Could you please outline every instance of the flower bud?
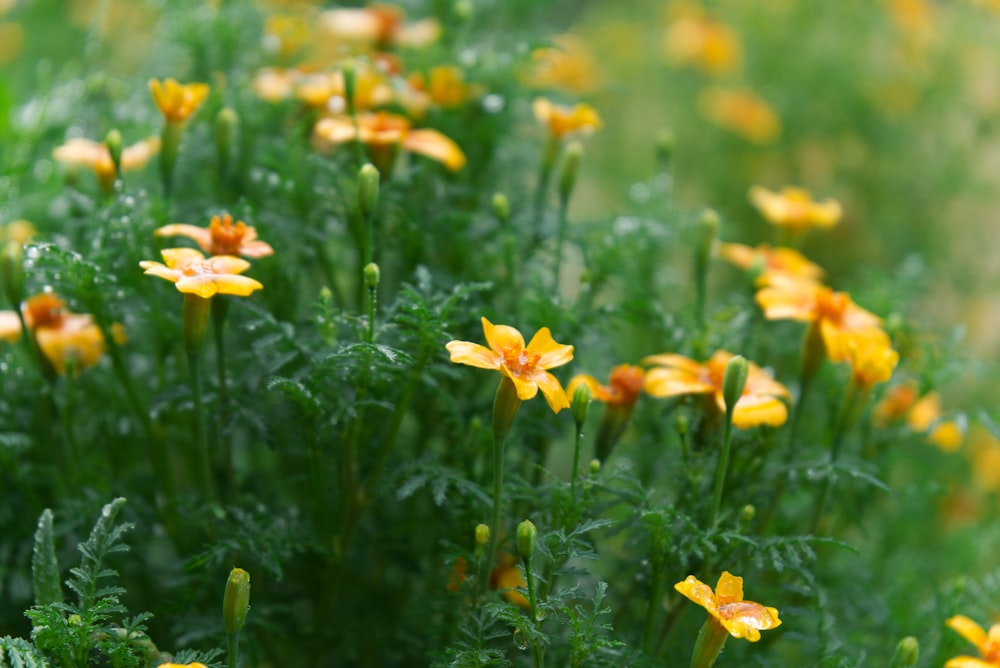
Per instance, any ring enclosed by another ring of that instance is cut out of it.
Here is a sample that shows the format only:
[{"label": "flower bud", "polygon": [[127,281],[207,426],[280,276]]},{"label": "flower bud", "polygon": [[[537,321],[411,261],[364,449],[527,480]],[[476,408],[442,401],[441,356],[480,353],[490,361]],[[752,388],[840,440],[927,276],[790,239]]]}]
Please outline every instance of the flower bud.
[{"label": "flower bud", "polygon": [[661,129],[657,136],[655,149],[656,153],[656,159],[666,167],[669,163],[674,151],[675,145],[675,137],[672,131],[668,129]]},{"label": "flower bud", "polygon": [[355,109],[355,100],[356,82],[357,80],[355,67],[353,63],[349,62],[343,65],[341,69],[344,81],[344,91],[348,112],[353,114]]},{"label": "flower bud", "polygon": [[749,373],[749,364],[745,358],[739,355],[737,355],[730,359],[727,365],[723,380],[723,395],[726,407],[727,414],[731,417],[736,405],[742,394],[747,382]]},{"label": "flower bud", "polygon": [[753,520],[756,511],[755,506],[751,504],[748,504],[743,507],[742,512],[742,518],[743,522],[748,523]]},{"label": "flower bud", "polygon": [[710,255],[712,247],[717,236],[720,223],[720,219],[716,211],[712,209],[705,209],[699,218],[697,224],[695,239],[695,246],[697,257],[707,259]]},{"label": "flower bud", "polygon": [[535,526],[531,521],[526,519],[519,524],[517,528],[516,541],[518,551],[522,558],[526,560],[530,559],[534,551],[537,537],[537,530]]},{"label": "flower bud", "polygon": [[453,6],[453,12],[456,20],[462,23],[467,23],[473,17],[474,6],[472,0],[456,0]]},{"label": "flower bud", "polygon": [[112,129],[107,134],[105,140],[105,144],[108,150],[113,163],[116,175],[121,173],[122,137],[120,131],[116,129]]},{"label": "flower bud", "polygon": [[574,391],[571,401],[571,412],[578,428],[585,423],[591,400],[591,389],[584,383],[580,383]]},{"label": "flower bud", "polygon": [[244,626],[249,607],[250,583],[250,576],[245,570],[238,568],[233,568],[229,575],[226,586],[223,605],[223,616],[224,626],[227,634],[238,633]]},{"label": "flower bud", "polygon": [[23,248],[22,244],[16,241],[9,241],[4,245],[0,259],[0,274],[4,295],[14,309],[18,309],[24,297],[24,277]]},{"label": "flower bud", "polygon": [[575,186],[579,169],[579,164],[581,160],[583,152],[583,148],[581,143],[577,141],[573,141],[567,146],[559,184],[559,195],[563,200],[567,200],[570,196]]},{"label": "flower bud", "polygon": [[898,644],[889,668],[909,668],[917,663],[919,656],[919,644],[918,639],[912,636],[908,636],[903,638]]},{"label": "flower bud", "polygon": [[681,414],[676,417],[674,425],[676,433],[682,438],[688,434],[690,427],[690,419],[685,415]]},{"label": "flower bud", "polygon": [[594,458],[596,459],[592,459],[589,465],[590,471],[592,475],[596,475],[600,472],[601,466],[601,460]]},{"label": "flower bud", "polygon": [[359,206],[362,213],[366,218],[375,210],[377,203],[379,194],[380,174],[378,169],[374,165],[367,163],[359,170],[358,189]]},{"label": "flower bud", "polygon": [[507,197],[502,193],[495,193],[492,200],[493,212],[501,222],[505,222],[509,219],[510,213],[510,206]]},{"label": "flower bud", "polygon": [[481,547],[486,545],[489,541],[490,535],[490,527],[482,522],[475,527],[475,539],[477,546]]},{"label": "flower bud", "polygon": [[238,133],[240,120],[238,114],[230,107],[224,107],[218,113],[215,120],[214,131],[214,135],[215,145],[220,164],[224,166],[228,164],[230,154]]},{"label": "flower bud", "polygon": [[380,267],[375,263],[370,263],[364,267],[364,278],[366,286],[370,289],[374,289],[378,286],[380,279]]}]

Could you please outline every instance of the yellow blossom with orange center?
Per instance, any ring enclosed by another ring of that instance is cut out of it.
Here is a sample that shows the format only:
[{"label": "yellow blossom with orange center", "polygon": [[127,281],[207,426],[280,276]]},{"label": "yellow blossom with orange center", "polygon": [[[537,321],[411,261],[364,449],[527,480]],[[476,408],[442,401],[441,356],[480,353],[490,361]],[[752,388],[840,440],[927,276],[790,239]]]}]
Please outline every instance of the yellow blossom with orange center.
[{"label": "yellow blossom with orange center", "polygon": [[686,8],[671,21],[663,37],[663,51],[669,62],[681,66],[694,66],[709,75],[718,76],[729,74],[738,70],[742,63],[742,46],[738,35],[729,27],[711,17],[699,8]]},{"label": "yellow blossom with orange center", "polygon": [[[101,330],[90,315],[72,313],[66,307],[66,302],[53,293],[46,292],[34,296],[25,301],[21,309],[25,324],[33,336],[38,346],[57,373],[65,374],[68,366],[76,370],[96,365],[106,348],[106,343]],[[14,311],[0,312],[0,339],[13,342],[20,338],[22,323]],[[113,324],[112,331],[115,341],[121,343],[125,341],[124,328],[119,324]]]},{"label": "yellow blossom with orange center", "polygon": [[181,84],[171,77],[164,80],[153,79],[149,80],[149,88],[156,105],[168,122],[183,123],[198,110],[206,98],[210,90],[208,84],[200,83]]},{"label": "yellow blossom with orange center", "polygon": [[357,139],[368,147],[373,161],[380,169],[391,168],[391,153],[397,146],[409,152],[425,156],[442,164],[451,171],[456,171],[465,165],[467,158],[455,142],[434,129],[411,129],[410,121],[402,116],[385,112],[359,114],[356,120],[346,116],[339,116],[322,119],[316,123],[312,133],[314,147],[323,152]]},{"label": "yellow blossom with orange center", "polygon": [[847,293],[834,291],[828,287],[814,283],[799,281],[778,275],[769,278],[769,284],[757,292],[756,301],[763,310],[766,318],[774,320],[790,319],[810,323],[818,329],[828,357],[833,362],[847,361],[849,354],[849,342],[854,339],[869,337],[888,346],[888,337],[881,327],[881,319],[854,303]]},{"label": "yellow blossom with orange center", "polygon": [[956,451],[961,445],[964,437],[962,426],[954,419],[943,420],[941,410],[941,396],[936,392],[928,392],[920,398],[916,385],[912,383],[903,383],[890,388],[884,397],[873,409],[872,422],[877,426],[884,427],[905,418],[908,427],[915,432],[925,434],[928,441],[946,452]]},{"label": "yellow blossom with orange center", "polygon": [[233,222],[232,216],[228,213],[221,216],[213,216],[208,229],[188,224],[169,224],[154,231],[157,236],[185,236],[195,241],[202,250],[213,256],[229,255],[257,258],[273,255],[273,248],[264,241],[258,239],[255,227],[246,225],[243,221]]},{"label": "yellow blossom with orange center", "polygon": [[[644,386],[646,392],[655,397],[670,397],[691,394],[710,394],[720,412],[726,413],[723,385],[726,368],[733,355],[725,351],[717,351],[708,362],[702,364],[677,354],[662,354],[646,357],[642,363],[654,366],[646,372]],[[785,386],[775,380],[758,366],[750,362],[747,382],[733,410],[733,425],[742,429],[763,425],[780,426],[787,420],[787,404],[792,398]]]},{"label": "yellow blossom with orange center", "polygon": [[156,276],[175,283],[178,290],[183,293],[193,294],[206,299],[216,294],[226,294],[242,296],[248,296],[254,291],[263,288],[262,284],[251,278],[239,275],[250,267],[250,263],[240,258],[226,255],[216,256],[206,259],[199,251],[189,248],[170,248],[161,251],[165,264],[153,261],[145,261],[139,262],[145,274]]},{"label": "yellow blossom with orange center", "polygon": [[625,408],[632,408],[636,402],[643,388],[645,377],[645,372],[641,367],[626,364],[614,367],[610,373],[608,385],[602,385],[595,377],[585,374],[580,374],[571,379],[566,391],[568,395],[572,396],[576,388],[581,385],[586,385],[590,390],[592,399],[610,405]]},{"label": "yellow blossom with orange center", "polygon": [[760,631],[772,629],[781,625],[778,609],[743,599],[743,579],[724,571],[718,581],[715,590],[692,575],[675,585],[675,589],[689,599],[705,608],[713,620],[717,621],[733,638],[744,638],[751,642],[760,640]]},{"label": "yellow blossom with orange center", "polygon": [[749,192],[749,200],[769,223],[795,231],[803,231],[811,227],[830,228],[839,222],[843,213],[841,206],[836,200],[828,199],[821,201],[814,201],[807,190],[796,187],[785,187],[779,192],[771,191],[759,186],[753,186]]},{"label": "yellow blossom with orange center", "polygon": [[602,121],[596,110],[588,104],[581,103],[571,106],[558,105],[543,97],[539,97],[534,100],[532,107],[536,119],[548,128],[551,137],[561,139],[573,133],[589,134],[599,129],[602,125]]},{"label": "yellow blossom with orange center", "polygon": [[699,95],[699,106],[704,116],[720,127],[740,135],[748,141],[762,145],[772,143],[781,133],[781,123],[777,114],[768,103],[750,89],[740,89],[708,88]]},{"label": "yellow blossom with orange center", "polygon": [[1000,624],[995,624],[991,626],[988,632],[972,619],[963,615],[956,615],[946,620],[946,625],[976,647],[980,654],[981,658],[976,658],[968,656],[961,656],[950,659],[944,664],[944,668],[1000,668]]},{"label": "yellow blossom with orange center", "polygon": [[889,344],[888,338],[884,336],[859,336],[850,338],[847,344],[847,360],[850,365],[852,373],[852,383],[858,388],[866,390],[877,384],[888,382],[899,360],[899,354]]},{"label": "yellow blossom with orange center", "polygon": [[532,51],[530,68],[524,78],[527,85],[536,88],[561,90],[573,94],[586,94],[597,90],[601,85],[601,77],[597,61],[588,43],[577,35],[565,34],[552,38],[552,47],[542,47]]},{"label": "yellow blossom with orange center", "polygon": [[455,340],[446,344],[452,362],[480,368],[496,370],[513,382],[519,399],[523,401],[533,398],[540,389],[548,405],[556,413],[570,406],[566,394],[558,379],[546,370],[567,364],[573,357],[573,346],[556,343],[548,327],[544,327],[537,332],[526,346],[522,334],[516,329],[506,325],[495,325],[483,316],[482,325],[489,348],[475,343]]},{"label": "yellow blossom with orange center", "polygon": [[756,248],[736,243],[718,243],[717,248],[718,256],[744,270],[755,270],[760,274],[759,279],[762,283],[767,283],[770,276],[776,273],[784,274],[799,280],[817,282],[823,278],[823,269],[809,260],[797,250],[783,247],[772,247],[767,244],[759,244]]},{"label": "yellow blossom with orange center", "polygon": [[437,106],[447,108],[459,106],[479,95],[481,90],[478,86],[466,82],[464,71],[456,66],[448,65],[443,65],[431,68],[426,78],[422,73],[415,73],[409,76],[407,81],[414,92],[426,95],[427,101]]},{"label": "yellow blossom with orange center", "polygon": [[[83,167],[93,171],[103,188],[108,189],[117,175],[111,154],[106,144],[83,138],[73,138],[53,150],[55,160],[67,166],[76,168]],[[124,148],[120,158],[120,168],[123,173],[142,169],[160,151],[161,141],[158,137],[151,137]]]}]

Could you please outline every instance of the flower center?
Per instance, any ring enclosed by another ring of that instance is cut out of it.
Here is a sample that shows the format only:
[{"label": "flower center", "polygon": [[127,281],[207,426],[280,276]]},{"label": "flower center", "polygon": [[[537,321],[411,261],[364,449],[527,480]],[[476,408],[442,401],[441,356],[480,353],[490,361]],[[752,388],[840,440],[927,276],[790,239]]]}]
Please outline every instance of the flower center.
[{"label": "flower center", "polygon": [[234,224],[231,215],[225,213],[222,217],[214,216],[210,222],[211,245],[211,251],[213,255],[238,255],[248,228],[244,222],[238,221]]},{"label": "flower center", "polygon": [[850,299],[848,294],[843,292],[835,292],[830,289],[825,287],[817,291],[816,296],[816,305],[817,319],[824,319],[838,324],[842,319],[850,303]]},{"label": "flower center", "polygon": [[514,375],[520,377],[527,375],[535,370],[540,355],[529,351],[525,349],[506,349],[503,354],[504,362],[504,366]]},{"label": "flower center", "polygon": [[65,301],[50,293],[43,293],[27,299],[24,306],[24,315],[26,324],[32,329],[43,328],[57,328],[61,326],[65,311]]}]

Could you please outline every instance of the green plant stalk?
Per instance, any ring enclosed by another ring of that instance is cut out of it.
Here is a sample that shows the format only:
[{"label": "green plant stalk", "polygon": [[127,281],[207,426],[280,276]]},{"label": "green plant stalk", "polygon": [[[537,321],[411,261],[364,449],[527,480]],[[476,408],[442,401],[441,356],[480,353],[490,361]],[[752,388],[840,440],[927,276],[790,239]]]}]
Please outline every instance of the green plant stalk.
[{"label": "green plant stalk", "polygon": [[224,428],[229,419],[229,396],[228,391],[225,338],[224,336],[225,324],[230,304],[227,298],[223,296],[216,296],[212,301],[211,311],[212,315],[214,342],[216,350],[216,360],[217,380],[219,396],[219,442],[221,446],[225,480],[224,498],[231,501],[235,490],[235,479],[234,456],[231,438],[226,435]]},{"label": "green plant stalk", "polygon": [[502,220],[504,259],[508,285],[510,290],[509,293],[512,297],[511,304],[515,319],[518,319],[521,299],[520,297],[519,278],[517,271],[515,259],[515,237],[509,217]]},{"label": "green plant stalk", "polygon": [[726,476],[731,448],[733,409],[727,407],[723,440],[723,446],[716,472],[713,497],[713,503],[709,526],[716,526],[721,505],[724,483]]},{"label": "green plant stalk", "polygon": [[160,165],[162,185],[165,199],[170,199],[173,191],[173,178],[177,156],[181,139],[183,135],[186,123],[174,121],[165,121],[161,134],[161,142]]},{"label": "green plant stalk", "polygon": [[375,331],[375,319],[377,299],[377,286],[369,286],[368,317],[367,343],[373,344]]},{"label": "green plant stalk", "polygon": [[560,139],[555,136],[550,136],[544,149],[539,171],[538,181],[533,210],[533,221],[536,228],[541,225],[542,214],[545,207],[545,199],[556,161],[562,145]]},{"label": "green plant stalk", "polygon": [[203,298],[195,294],[186,293],[183,306],[183,322],[185,349],[189,370],[189,380],[192,393],[193,409],[193,434],[196,451],[197,468],[199,472],[204,490],[209,498],[214,498],[214,487],[212,479],[210,455],[206,435],[201,379],[202,365],[201,346],[204,336],[211,307],[211,298]]},{"label": "green plant stalk", "polygon": [[232,633],[227,633],[227,668],[237,668],[238,664],[239,648],[239,640],[240,632],[238,631]]},{"label": "green plant stalk", "polygon": [[559,289],[565,239],[568,223],[568,210],[569,196],[560,196],[558,215],[558,221],[557,242],[554,273],[552,289],[553,295],[557,295]]},{"label": "green plant stalk", "polygon": [[577,499],[577,485],[580,453],[582,445],[583,431],[583,424],[577,424],[575,431],[574,453],[573,460],[571,478],[571,490],[574,501]]},{"label": "green plant stalk", "polygon": [[661,601],[663,594],[664,579],[663,572],[663,565],[656,560],[653,561],[653,577],[651,585],[650,596],[647,607],[642,638],[642,648],[645,653],[650,654],[653,648],[653,641],[654,629],[657,611],[661,606]]},{"label": "green plant stalk", "polygon": [[[866,393],[852,382],[844,396],[831,439],[830,455],[828,464],[832,468],[838,459],[844,438],[855,420],[857,407],[862,400],[867,398]],[[809,533],[815,534],[825,511],[834,484],[832,474],[826,478],[817,498]]]},{"label": "green plant stalk", "polygon": [[690,668],[711,668],[721,652],[729,635],[728,631],[710,614],[698,635],[692,655]]},{"label": "green plant stalk", "polygon": [[[535,580],[530,557],[522,557],[529,596],[529,606],[532,624],[536,625],[540,624],[537,601]],[[543,648],[537,639],[532,642],[534,665],[535,668],[541,668],[544,664],[544,652]]]}]

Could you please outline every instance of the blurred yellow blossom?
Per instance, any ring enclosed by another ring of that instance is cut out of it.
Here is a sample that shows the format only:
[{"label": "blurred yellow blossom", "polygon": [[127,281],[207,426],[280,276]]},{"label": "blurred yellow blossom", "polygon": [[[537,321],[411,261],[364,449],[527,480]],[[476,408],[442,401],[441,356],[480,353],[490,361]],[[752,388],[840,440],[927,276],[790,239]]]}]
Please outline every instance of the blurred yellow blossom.
[{"label": "blurred yellow blossom", "polygon": [[519,399],[523,401],[533,398],[540,389],[550,408],[556,413],[570,406],[566,394],[558,379],[546,370],[567,364],[573,357],[573,345],[558,344],[553,338],[548,327],[542,327],[525,347],[523,337],[517,329],[506,325],[495,325],[483,316],[481,320],[488,348],[471,342],[453,340],[446,344],[451,362],[498,371],[513,382]]},{"label": "blurred yellow blossom", "polygon": [[715,124],[739,135],[751,142],[758,144],[767,144],[777,139],[781,131],[781,122],[776,113],[766,101],[749,89],[736,89],[710,88],[701,92],[699,99],[699,107],[704,115]]},{"label": "blurred yellow blossom", "polygon": [[0,245],[12,241],[23,245],[31,241],[39,233],[33,224],[26,220],[14,220],[0,227]]},{"label": "blurred yellow blossom", "polygon": [[506,600],[526,610],[530,605],[528,599],[516,589],[527,587],[527,583],[522,571],[518,568],[516,558],[510,554],[502,552],[498,555],[496,565],[490,575],[489,585],[493,589],[500,590]]},{"label": "blurred yellow blossom", "polygon": [[770,275],[783,274],[799,280],[818,282],[823,278],[823,269],[807,259],[798,250],[782,247],[772,247],[767,244],[760,244],[754,248],[742,244],[721,242],[717,246],[717,255],[734,265],[744,270],[753,270],[759,275],[762,282],[766,283]]},{"label": "blurred yellow blossom", "polygon": [[256,229],[247,225],[242,221],[237,221],[234,225],[232,216],[228,213],[221,216],[212,216],[209,227],[203,228],[188,224],[170,224],[159,228],[154,232],[158,236],[185,236],[195,241],[203,251],[211,255],[229,255],[259,258],[272,255],[274,251],[270,245],[258,239]]},{"label": "blurred yellow blossom", "polygon": [[935,392],[927,392],[923,397],[919,397],[917,387],[912,381],[892,386],[872,411],[872,421],[876,426],[885,427],[905,418],[908,427],[915,432],[925,434],[928,441],[947,452],[955,451],[960,447],[964,438],[963,430],[958,421],[953,419],[943,420],[941,410],[941,396]]},{"label": "blurred yellow blossom", "polygon": [[852,382],[858,389],[867,390],[875,385],[888,382],[899,360],[899,354],[889,344],[887,336],[875,335],[877,336],[859,336],[853,337],[848,341],[847,357],[852,373]]},{"label": "blurred yellow blossom", "polygon": [[[59,162],[70,167],[85,167],[93,171],[104,190],[110,190],[117,175],[109,149],[105,143],[82,138],[74,138],[53,150],[53,157]],[[142,169],[160,151],[161,141],[158,137],[150,137],[123,149],[120,160],[120,168],[123,173]]]},{"label": "blurred yellow blossom", "polygon": [[363,8],[335,8],[326,10],[319,15],[316,25],[322,37],[345,51],[358,50],[388,50],[397,46],[410,47],[421,47],[436,41],[440,33],[440,26],[436,20],[428,19],[410,23],[406,21],[405,11],[400,6],[385,4],[373,4]]},{"label": "blurred yellow blossom", "polygon": [[0,65],[6,64],[14,60],[20,52],[24,42],[25,33],[24,29],[19,23],[7,22],[0,22]]},{"label": "blurred yellow blossom", "polygon": [[724,571],[720,577],[714,591],[710,586],[703,583],[692,574],[675,585],[675,589],[687,598],[703,607],[708,611],[710,618],[722,626],[733,638],[744,638],[751,642],[760,640],[760,631],[772,629],[782,625],[777,608],[764,606],[756,602],[744,600],[743,587],[743,579]]},{"label": "blurred yellow blossom", "polygon": [[839,222],[843,213],[841,206],[836,200],[828,199],[821,201],[814,201],[806,189],[795,187],[785,187],[779,193],[759,186],[753,186],[748,193],[750,201],[754,206],[769,223],[795,231],[803,231],[811,227],[830,228]]},{"label": "blurred yellow blossom", "polygon": [[165,663],[160,664],[157,668],[208,668],[205,664],[198,662],[194,662],[187,664]]},{"label": "blurred yellow blossom", "polygon": [[239,275],[250,267],[250,262],[233,256],[216,256],[206,259],[199,251],[189,248],[169,248],[161,251],[165,264],[153,261],[141,261],[140,265],[145,274],[156,276],[175,283],[177,290],[183,293],[196,295],[203,298],[209,298],[216,294],[226,294],[242,296],[248,296],[254,291],[263,288],[262,284],[251,278]]},{"label": "blurred yellow blossom", "polygon": [[288,59],[300,53],[306,47],[309,42],[312,32],[304,16],[292,14],[278,14],[267,17],[264,26],[264,48],[268,51],[276,54],[279,58]]},{"label": "blurred yellow blossom", "polygon": [[524,77],[526,85],[536,88],[560,90],[567,93],[580,95],[594,92],[603,84],[597,61],[588,43],[579,36],[571,34],[562,34],[551,39],[553,45],[536,49],[531,54],[532,62]]},{"label": "blurred yellow blossom", "polygon": [[[654,366],[646,372],[644,387],[649,394],[656,397],[670,397],[688,394],[710,394],[719,412],[726,413],[723,387],[726,368],[733,355],[720,349],[703,365],[679,354],[668,353],[649,356],[643,359],[643,364]],[[763,425],[778,426],[784,424],[787,418],[787,402],[791,401],[791,395],[785,386],[775,380],[754,363],[750,362],[747,382],[733,412],[733,425],[742,429]]]},{"label": "blurred yellow blossom", "polygon": [[543,97],[539,97],[534,100],[532,108],[536,119],[548,128],[551,137],[560,139],[570,134],[578,132],[588,134],[600,129],[602,122],[596,110],[588,104],[581,103],[571,106],[558,105]]},{"label": "blurred yellow blossom", "polygon": [[578,385],[587,385],[591,392],[591,399],[607,404],[630,409],[636,402],[644,384],[645,372],[641,367],[625,364],[614,367],[610,372],[608,385],[602,385],[595,377],[585,374],[580,374],[573,377],[567,387],[566,393],[571,397]]},{"label": "blurred yellow blossom", "polygon": [[976,647],[982,658],[976,658],[968,656],[961,656],[950,659],[944,664],[944,668],[1000,668],[1000,624],[995,624],[991,626],[988,632],[969,617],[962,615],[956,615],[946,620],[946,625]]},{"label": "blurred yellow blossom", "polygon": [[409,76],[407,81],[414,91],[425,94],[430,104],[446,108],[459,106],[480,95],[481,91],[480,87],[473,84],[466,83],[464,71],[454,65],[443,65],[431,68],[426,78],[422,73],[417,72]]},{"label": "blurred yellow blossom", "polygon": [[179,84],[175,79],[169,78],[162,81],[154,78],[149,81],[150,91],[156,105],[168,122],[184,122],[197,111],[209,93],[209,85],[202,83]]},{"label": "blurred yellow blossom", "polygon": [[730,74],[739,70],[742,64],[742,48],[739,37],[732,29],[708,15],[703,9],[695,5],[684,5],[674,8],[671,19],[662,40],[663,51],[668,61],[675,65],[696,67],[706,74],[716,76]]}]

